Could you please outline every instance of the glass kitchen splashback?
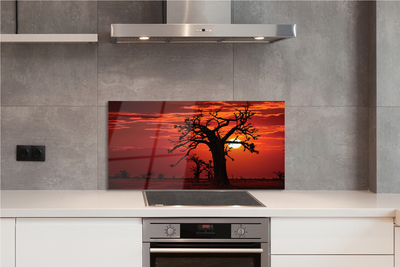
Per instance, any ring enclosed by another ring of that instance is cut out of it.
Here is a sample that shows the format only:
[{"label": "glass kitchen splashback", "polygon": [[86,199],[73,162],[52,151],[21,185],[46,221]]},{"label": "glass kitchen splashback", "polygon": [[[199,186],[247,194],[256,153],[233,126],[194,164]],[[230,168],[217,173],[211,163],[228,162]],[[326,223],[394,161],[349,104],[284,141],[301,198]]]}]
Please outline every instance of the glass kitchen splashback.
[{"label": "glass kitchen splashback", "polygon": [[108,107],[108,189],[165,190],[196,189],[284,189],[284,138],[285,134],[284,119],[284,102],[272,101],[196,101],[110,101]]}]

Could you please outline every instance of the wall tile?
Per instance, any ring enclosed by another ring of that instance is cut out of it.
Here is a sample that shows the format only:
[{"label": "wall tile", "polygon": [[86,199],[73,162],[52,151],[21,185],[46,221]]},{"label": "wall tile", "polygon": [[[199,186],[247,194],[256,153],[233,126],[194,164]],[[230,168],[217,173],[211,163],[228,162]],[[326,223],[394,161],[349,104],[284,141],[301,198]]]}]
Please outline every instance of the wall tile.
[{"label": "wall tile", "polygon": [[[299,7],[294,1],[256,1],[251,0],[247,1],[234,1],[233,4],[232,14],[234,23],[239,24],[255,24],[259,23],[264,24],[294,24],[298,23],[297,17],[294,17],[294,13],[295,9]],[[306,8],[309,7],[310,3],[305,1],[303,3],[305,9]]]},{"label": "wall tile", "polygon": [[98,146],[97,161],[98,181],[97,190],[103,190],[108,189],[108,107],[98,107]]},{"label": "wall tile", "polygon": [[16,6],[15,1],[2,1],[0,2],[1,10],[1,18],[0,16],[1,24],[1,33],[6,34],[12,34],[16,33],[16,28],[15,24],[16,18],[15,14]]},{"label": "wall tile", "polygon": [[372,22],[376,22],[371,25],[371,31],[369,41],[370,50],[369,57],[369,79],[370,83],[368,95],[369,95],[369,107],[377,107],[377,24],[376,20],[377,16],[377,12],[376,8],[377,2],[373,2],[371,5],[370,19]]},{"label": "wall tile", "polygon": [[2,106],[93,106],[97,105],[97,45],[91,44],[3,44],[1,48],[2,54],[2,78],[1,82],[2,90]]},{"label": "wall tile", "polygon": [[377,185],[378,181],[377,172],[377,110],[375,106],[371,106],[373,107],[369,107],[369,115],[368,113],[369,121],[369,190],[372,192],[377,192]]},{"label": "wall tile", "polygon": [[233,86],[233,69],[232,45],[225,45],[153,44],[110,44],[110,23],[162,23],[161,3],[156,1],[135,1],[133,2],[99,2],[99,32],[100,36],[99,53],[99,106],[107,106],[107,101],[114,100],[233,100],[232,90]]},{"label": "wall tile", "polygon": [[400,119],[400,107],[377,107],[377,175],[378,179],[377,184],[377,193],[400,193],[400,166],[399,162],[400,154],[400,127],[399,123]]},{"label": "wall tile", "polygon": [[19,1],[18,8],[18,17],[19,33],[65,33],[97,33],[97,1]]},{"label": "wall tile", "polygon": [[377,7],[377,83],[377,106],[400,106],[400,94],[398,93],[400,84],[400,52],[400,38],[399,34],[400,22],[400,2],[396,1],[379,1],[376,3]]},{"label": "wall tile", "polygon": [[233,71],[232,45],[194,44],[190,45],[186,44],[118,44],[116,45],[99,45],[99,71],[98,86],[99,105],[104,106],[111,100],[213,100],[233,100]]},{"label": "wall tile", "polygon": [[100,1],[98,4],[98,26],[99,42],[104,43],[110,43],[111,24],[126,24],[130,23],[134,24],[153,23],[162,23],[162,5],[160,1]]},{"label": "wall tile", "polygon": [[292,23],[297,24],[297,37],[268,45],[235,44],[234,53],[235,100],[244,100],[248,98],[268,100],[284,100],[288,106],[367,106],[369,80],[364,77],[368,77],[369,29],[370,22],[367,18],[371,8],[368,2],[346,2],[284,1],[273,2],[265,1],[256,1],[252,2],[234,2],[235,23]]},{"label": "wall tile", "polygon": [[[2,156],[1,158],[2,149],[1,140],[0,142],[0,190],[2,190],[1,181],[2,179],[1,170]],[[1,124],[2,120],[1,118],[2,114],[1,111],[1,107],[0,110],[0,141],[2,137]],[[1,94],[1,85],[0,87],[0,96]],[[1,58],[0,56],[0,60],[1,62]],[[0,98],[1,100],[1,95]],[[1,195],[1,191],[0,193]]]},{"label": "wall tile", "polygon": [[368,108],[316,107],[287,107],[285,115],[286,121],[286,149],[286,189],[315,190],[363,190],[368,189]]},{"label": "wall tile", "polygon": [[369,60],[369,78],[370,82],[369,91],[369,153],[369,190],[373,192],[377,192],[377,151],[376,147],[377,143],[376,129],[377,123],[376,119],[377,93],[377,73],[376,69],[377,63],[377,49],[376,42],[377,44],[376,30],[376,2],[373,2],[371,8],[371,13],[370,20],[375,23],[371,29],[370,47]]},{"label": "wall tile", "polygon": [[[2,189],[97,189],[97,108],[74,107],[70,108],[24,107],[2,107],[2,130],[2,163],[1,167],[2,179]],[[46,145],[46,162],[28,162],[16,161],[16,145]]]},{"label": "wall tile", "polygon": [[371,148],[374,156],[376,184],[372,189],[379,193],[400,193],[399,173],[400,169],[398,163],[398,159],[400,155],[400,128],[398,124],[400,117],[400,97],[398,93],[398,88],[400,84],[400,79],[398,74],[400,70],[399,63],[400,57],[398,52],[400,48],[398,44],[400,40],[398,34],[398,30],[400,26],[400,19],[397,17],[400,10],[400,3],[393,1],[378,1],[376,4],[376,87],[374,92],[376,100],[374,109],[375,121],[376,127],[370,129],[375,136],[375,146]]}]

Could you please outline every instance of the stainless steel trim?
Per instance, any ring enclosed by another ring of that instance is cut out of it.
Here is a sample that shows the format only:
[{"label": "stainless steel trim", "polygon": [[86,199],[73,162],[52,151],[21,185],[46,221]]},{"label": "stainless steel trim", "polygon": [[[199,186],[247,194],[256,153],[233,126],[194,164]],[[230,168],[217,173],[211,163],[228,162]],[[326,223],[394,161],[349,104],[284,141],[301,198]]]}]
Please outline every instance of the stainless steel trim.
[{"label": "stainless steel trim", "polygon": [[149,206],[146,193],[145,191],[142,191],[142,194],[144,201],[145,206],[148,207]]},{"label": "stainless steel trim", "polygon": [[[212,218],[208,217],[206,218],[143,218],[143,234],[142,238],[143,242],[160,242],[183,243],[187,242],[216,243],[227,242],[225,243],[244,242],[269,242],[269,218]],[[182,223],[194,223],[203,224],[211,223],[215,224],[222,223],[238,224],[253,225],[251,232],[250,238],[245,238],[214,239],[182,238],[171,238],[167,236],[163,238],[151,238],[154,234],[154,226],[172,224],[179,224]],[[255,236],[258,238],[251,238]]]},{"label": "stainless steel trim", "polygon": [[[270,267],[270,248],[269,243],[261,243],[261,248],[262,248],[264,252],[262,253],[261,254],[261,267]],[[143,243],[143,250],[142,252],[143,256],[142,260],[143,264],[142,267],[149,267],[150,265],[150,243]]]},{"label": "stainless steel trim", "polygon": [[[147,191],[142,191],[145,206],[148,207],[203,207],[207,205],[187,205],[183,204],[179,205],[168,205],[164,203],[159,203],[155,205],[149,205],[149,203],[147,197]],[[243,207],[241,208],[247,207],[245,208],[252,207],[256,207],[257,209],[257,206],[243,205],[213,205],[209,207],[218,208],[225,208],[229,207],[234,208],[238,208]],[[266,207],[264,204],[247,191],[243,190],[236,190],[236,192],[243,192],[245,193],[255,201],[262,207]],[[223,193],[227,191],[228,190],[210,190],[210,191]],[[202,190],[192,190],[193,193],[199,192]],[[177,190],[168,190],[172,193]],[[162,191],[164,190],[160,190],[158,191]],[[156,191],[158,190],[153,190]]]},{"label": "stainless steel trim", "polygon": [[[224,218],[218,217],[195,217],[179,218],[175,217],[155,218],[149,217],[147,218],[143,218],[143,225],[154,223],[160,224],[179,223],[200,223],[198,224],[205,223],[228,223],[235,224],[239,223],[254,224],[266,224],[265,227],[268,227],[268,223],[270,218],[266,217],[254,217],[250,218],[246,217],[237,217],[233,218],[229,217]],[[268,228],[267,229],[268,232]]]},{"label": "stainless steel trim", "polygon": [[182,23],[205,23],[210,24],[231,23],[232,16],[231,14],[233,6],[230,1],[185,1],[167,0],[167,24]]},{"label": "stainless steel trim", "polygon": [[147,243],[145,242],[151,243],[155,242],[160,243],[166,242],[171,243],[181,243],[194,242],[203,243],[207,241],[209,243],[244,243],[259,242],[257,243],[264,242],[259,238],[241,238],[221,239],[195,239],[189,238],[191,239],[177,238],[166,238],[160,239],[162,238],[158,238],[156,239],[151,239],[151,241],[145,241],[142,243]]},{"label": "stainless steel trim", "polygon": [[150,243],[143,243],[142,250],[142,267],[150,267],[150,251],[149,253],[150,247]]},{"label": "stainless steel trim", "polygon": [[264,250],[264,253],[261,254],[261,267],[270,267],[271,265],[271,258],[270,247],[269,243],[261,243],[261,248],[265,249]]},{"label": "stainless steel trim", "polygon": [[[237,243],[260,242],[261,248],[255,248],[263,250],[259,254],[261,257],[261,267],[271,267],[270,253],[270,218],[213,218],[207,217],[209,218],[143,218],[143,245],[142,249],[143,259],[143,267],[150,267],[150,255],[157,258],[157,252],[151,251],[149,250],[160,249],[165,249],[163,248],[150,248],[150,244],[154,242],[181,243],[193,242],[210,243],[218,242],[219,243],[229,243],[233,242]],[[258,240],[250,239],[203,239],[199,240],[195,239],[153,239],[149,238],[149,233],[145,233],[151,230],[150,223],[165,223],[169,224],[176,223],[192,223],[205,223],[209,222],[218,223],[218,222],[235,224],[236,223],[243,223],[248,224],[253,223],[257,224],[261,223],[262,227],[260,230],[260,235]],[[240,250],[245,249],[247,250],[252,248],[235,248]],[[213,248],[202,248],[205,249],[215,249]],[[234,248],[229,248],[229,250],[236,249]],[[178,250],[183,248],[174,248]],[[222,245],[222,248],[216,248],[219,249],[224,249]],[[254,251],[250,253],[258,253]],[[192,254],[196,252],[188,252]],[[215,252],[218,253],[225,253],[223,252]],[[167,253],[171,252],[169,249]],[[178,253],[184,253],[183,251]]]},{"label": "stainless steel trim", "polygon": [[150,248],[150,253],[262,253],[264,252],[262,248],[249,249],[245,249],[239,248],[240,249],[231,248],[202,248]]},{"label": "stainless steel trim", "polygon": [[263,207],[267,207],[265,205],[250,193],[247,191],[244,192],[246,193],[257,202]]}]

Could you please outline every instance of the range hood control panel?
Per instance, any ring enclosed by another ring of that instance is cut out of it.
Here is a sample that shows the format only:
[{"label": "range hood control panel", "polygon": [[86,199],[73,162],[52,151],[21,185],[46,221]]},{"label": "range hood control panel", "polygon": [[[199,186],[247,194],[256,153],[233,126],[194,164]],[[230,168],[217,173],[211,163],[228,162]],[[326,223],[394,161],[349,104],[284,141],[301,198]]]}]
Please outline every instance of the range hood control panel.
[{"label": "range hood control panel", "polygon": [[210,32],[213,30],[209,29],[205,29],[203,28],[201,29],[196,29],[196,32]]}]

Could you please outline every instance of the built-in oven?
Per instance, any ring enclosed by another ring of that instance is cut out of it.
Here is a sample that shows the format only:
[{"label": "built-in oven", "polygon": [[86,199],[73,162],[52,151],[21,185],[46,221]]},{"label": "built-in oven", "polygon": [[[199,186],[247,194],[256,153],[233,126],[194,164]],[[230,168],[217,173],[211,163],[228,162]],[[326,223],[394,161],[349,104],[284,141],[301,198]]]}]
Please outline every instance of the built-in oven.
[{"label": "built-in oven", "polygon": [[270,267],[269,224],[269,218],[144,218],[143,223],[143,267],[249,267]]}]

